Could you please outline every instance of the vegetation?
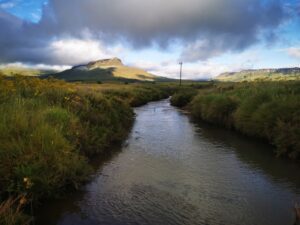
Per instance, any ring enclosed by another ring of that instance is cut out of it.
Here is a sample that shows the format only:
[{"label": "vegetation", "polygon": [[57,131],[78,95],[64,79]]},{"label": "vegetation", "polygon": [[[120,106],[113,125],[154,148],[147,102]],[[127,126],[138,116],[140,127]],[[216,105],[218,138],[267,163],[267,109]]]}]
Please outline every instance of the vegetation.
[{"label": "vegetation", "polygon": [[231,82],[258,81],[283,81],[300,80],[300,68],[284,68],[280,69],[268,69],[250,70],[246,70],[238,72],[220,74],[216,79],[218,81],[227,82]]},{"label": "vegetation", "polygon": [[0,74],[7,76],[13,76],[17,75],[28,76],[39,76],[48,74],[52,74],[57,73],[57,71],[51,70],[45,70],[35,69],[18,66],[10,66],[8,67],[0,66]]},{"label": "vegetation", "polygon": [[[188,103],[188,108],[191,112],[192,117],[197,120],[202,120],[232,128],[244,134],[268,140],[271,143],[276,146],[276,154],[279,156],[286,156],[293,159],[300,159],[300,81],[288,81],[286,82],[270,82],[238,83],[234,84],[226,83],[221,83],[199,91],[197,95]],[[182,104],[177,102],[178,94],[175,94],[172,101],[172,105],[181,106]],[[187,93],[186,99],[190,99],[190,93]]]},{"label": "vegetation", "polygon": [[177,92],[172,96],[171,100],[171,104],[178,107],[184,107],[189,103],[190,103],[193,98],[197,95],[199,89],[204,89],[210,87],[211,87],[212,83],[208,82],[201,82],[203,83],[196,84],[190,83],[192,84],[187,83],[187,84],[179,88]]},{"label": "vegetation", "polygon": [[15,222],[1,222],[6,221],[22,220],[21,208],[16,204],[17,200],[11,200],[22,195],[22,204],[25,205],[42,199],[56,197],[68,189],[77,188],[86,180],[91,171],[88,161],[89,157],[96,154],[105,154],[111,144],[122,141],[126,136],[134,118],[133,109],[129,106],[137,106],[151,101],[169,96],[172,90],[168,85],[155,85],[85,84],[71,84],[52,79],[44,80],[34,78],[16,77],[10,80],[0,75],[0,202],[4,202],[0,205],[0,224],[19,224]]},{"label": "vegetation", "polygon": [[127,100],[130,106],[135,107],[143,105],[147,103],[148,102],[158,100],[169,97],[171,92],[173,92],[174,88],[174,87],[166,85],[160,87],[165,87],[163,88],[158,88],[155,86],[151,85],[147,85],[143,85],[137,86],[133,89],[122,90],[120,89],[110,89],[103,92],[109,96],[118,96],[120,99]]},{"label": "vegetation", "polygon": [[12,198],[7,199],[7,200],[0,204],[0,224],[3,225],[29,225],[31,221],[30,217],[26,215],[22,212],[23,207],[26,203],[26,199],[25,196],[21,196],[14,199]]}]

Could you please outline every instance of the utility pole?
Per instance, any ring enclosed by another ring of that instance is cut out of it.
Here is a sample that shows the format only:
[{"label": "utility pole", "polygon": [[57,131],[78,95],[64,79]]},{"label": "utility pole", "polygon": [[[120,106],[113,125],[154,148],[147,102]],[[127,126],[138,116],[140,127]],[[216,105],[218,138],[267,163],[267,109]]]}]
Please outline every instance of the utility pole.
[{"label": "utility pole", "polygon": [[178,63],[180,64],[180,87],[182,84],[182,70],[183,62]]}]

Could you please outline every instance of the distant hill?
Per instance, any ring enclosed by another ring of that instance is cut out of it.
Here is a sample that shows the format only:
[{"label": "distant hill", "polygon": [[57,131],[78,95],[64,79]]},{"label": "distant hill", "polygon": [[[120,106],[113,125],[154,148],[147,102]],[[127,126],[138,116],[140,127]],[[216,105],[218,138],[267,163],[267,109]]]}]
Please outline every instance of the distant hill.
[{"label": "distant hill", "polygon": [[51,75],[53,77],[58,79],[62,79],[68,81],[128,81],[159,81],[168,80],[167,78],[159,77],[149,73],[141,69],[133,67],[125,66],[119,58],[113,58],[111,59],[105,59],[92,62],[88,63],[89,64],[75,66],[71,69],[58,73]]},{"label": "distant hill", "polygon": [[262,80],[267,81],[296,80],[300,80],[300,68],[296,67],[295,68],[291,68],[271,69],[267,69],[249,70],[239,71],[241,72],[224,73],[215,78],[215,80],[225,82],[234,82],[251,81],[255,81]]},{"label": "distant hill", "polygon": [[9,66],[11,67],[0,67],[0,74],[2,74],[6,76],[13,76],[17,75],[26,76],[39,76],[43,75],[56,73],[58,71],[50,70],[42,70],[29,68],[13,66]]}]

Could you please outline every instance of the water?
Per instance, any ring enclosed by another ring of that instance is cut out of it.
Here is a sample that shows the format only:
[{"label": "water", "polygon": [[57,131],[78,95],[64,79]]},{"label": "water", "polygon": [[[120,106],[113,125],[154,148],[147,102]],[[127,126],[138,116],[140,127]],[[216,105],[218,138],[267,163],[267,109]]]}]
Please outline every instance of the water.
[{"label": "water", "polygon": [[82,192],[69,195],[65,199],[48,203],[37,212],[38,216],[37,224],[46,225],[86,225],[111,224],[116,225],[137,224],[141,225],[154,224],[160,224],[164,225],[173,224],[246,225],[280,225],[293,223],[293,203],[300,200],[300,166],[291,162],[275,158],[269,145],[244,137],[233,132],[203,124],[198,126],[192,123],[185,113],[171,106],[168,100],[157,102],[135,109],[137,116],[130,136],[122,148],[100,164],[100,168],[92,181],[84,187]]}]

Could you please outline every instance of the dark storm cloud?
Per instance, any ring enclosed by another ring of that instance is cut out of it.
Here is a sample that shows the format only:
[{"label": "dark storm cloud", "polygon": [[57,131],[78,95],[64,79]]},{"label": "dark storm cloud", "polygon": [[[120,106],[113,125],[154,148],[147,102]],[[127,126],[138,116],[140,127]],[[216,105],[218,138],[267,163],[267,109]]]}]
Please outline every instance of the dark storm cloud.
[{"label": "dark storm cloud", "polygon": [[38,24],[24,23],[0,10],[0,24],[1,28],[0,41],[1,52],[0,57],[2,61],[19,61],[53,63],[63,63],[56,62],[49,47],[51,41],[67,38],[83,38],[88,34],[95,39],[102,40],[108,45],[121,41],[129,44],[135,48],[142,48],[157,44],[163,48],[168,46],[171,41],[176,40],[182,43],[186,48],[182,53],[182,58],[188,61],[195,61],[210,58],[228,51],[240,51],[260,41],[274,33],[274,30],[290,16],[282,1],[274,0],[175,0],[169,1],[153,0],[149,1],[133,0],[51,0],[48,5],[44,7],[42,17]]},{"label": "dark storm cloud", "polygon": [[26,23],[20,19],[0,9],[0,25],[1,29],[0,38],[0,62],[11,62],[15,61],[36,62],[43,62],[43,56],[45,53],[45,46],[47,46],[49,40],[29,34],[26,28]]}]

